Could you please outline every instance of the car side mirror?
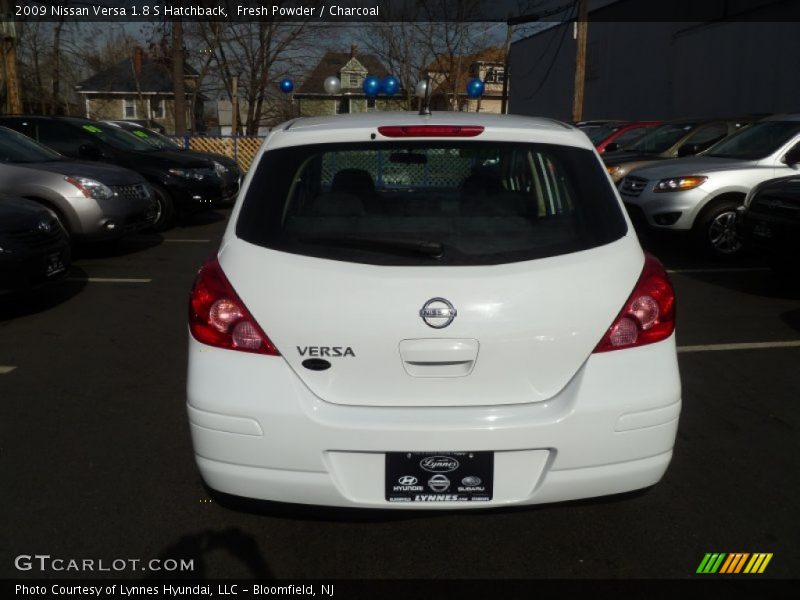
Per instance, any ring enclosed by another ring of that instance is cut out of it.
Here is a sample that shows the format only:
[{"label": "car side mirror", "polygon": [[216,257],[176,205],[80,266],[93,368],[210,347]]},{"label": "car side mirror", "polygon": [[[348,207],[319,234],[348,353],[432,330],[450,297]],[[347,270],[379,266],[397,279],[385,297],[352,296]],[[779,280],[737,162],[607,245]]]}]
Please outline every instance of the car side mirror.
[{"label": "car side mirror", "polygon": [[784,155],[783,162],[788,166],[794,166],[800,164],[800,145],[792,148]]},{"label": "car side mirror", "polygon": [[622,149],[621,148],[619,144],[620,143],[615,142],[611,142],[605,146],[604,152],[608,153],[612,152],[616,152]]},{"label": "car side mirror", "polygon": [[90,160],[98,160],[102,157],[102,153],[99,147],[90,143],[86,143],[79,146],[78,151],[80,157]]}]

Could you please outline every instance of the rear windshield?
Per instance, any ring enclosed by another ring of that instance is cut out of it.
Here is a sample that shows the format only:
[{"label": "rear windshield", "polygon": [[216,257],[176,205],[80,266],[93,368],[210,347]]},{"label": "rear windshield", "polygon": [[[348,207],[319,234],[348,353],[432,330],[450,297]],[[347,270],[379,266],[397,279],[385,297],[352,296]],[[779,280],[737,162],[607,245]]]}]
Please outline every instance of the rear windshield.
[{"label": "rear windshield", "polygon": [[290,147],[266,152],[257,166],[236,225],[237,235],[248,242],[279,251],[336,260],[383,265],[479,265],[509,263],[576,252],[612,242],[626,234],[626,224],[604,170],[591,151],[556,145],[488,142],[431,142],[376,142],[361,144],[325,144]]}]

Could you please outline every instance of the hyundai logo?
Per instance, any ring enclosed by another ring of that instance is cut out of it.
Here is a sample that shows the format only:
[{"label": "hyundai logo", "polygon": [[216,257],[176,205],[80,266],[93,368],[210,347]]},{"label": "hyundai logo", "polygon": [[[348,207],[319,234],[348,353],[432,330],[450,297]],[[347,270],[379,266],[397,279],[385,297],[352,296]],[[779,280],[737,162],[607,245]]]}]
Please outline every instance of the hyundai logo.
[{"label": "hyundai logo", "polygon": [[419,311],[419,315],[428,326],[437,329],[441,329],[449,326],[457,315],[457,311],[449,301],[443,298],[437,297],[427,301]]},{"label": "hyundai logo", "polygon": [[413,476],[407,475],[399,478],[397,482],[401,485],[406,485],[410,486],[418,484],[418,479]]},{"label": "hyundai logo", "polygon": [[429,472],[440,473],[455,471],[459,466],[459,462],[451,457],[439,456],[433,456],[422,459],[419,464],[421,468]]},{"label": "hyundai logo", "polygon": [[37,226],[37,229],[42,232],[46,233],[50,232],[52,227],[50,223],[46,221],[40,221]]},{"label": "hyundai logo", "polygon": [[450,481],[445,475],[441,474],[437,474],[428,479],[428,485],[431,490],[435,492],[443,492],[447,490],[450,486]]}]

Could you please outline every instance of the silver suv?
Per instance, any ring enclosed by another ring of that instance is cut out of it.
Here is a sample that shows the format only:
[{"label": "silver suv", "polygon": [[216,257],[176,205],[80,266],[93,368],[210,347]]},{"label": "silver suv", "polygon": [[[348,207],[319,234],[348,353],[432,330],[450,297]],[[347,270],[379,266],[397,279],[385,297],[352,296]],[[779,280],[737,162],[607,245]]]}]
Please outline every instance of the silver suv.
[{"label": "silver suv", "polygon": [[112,239],[151,226],[156,216],[156,205],[150,186],[138,173],[122,168],[71,160],[39,144],[26,136],[4,127],[0,127],[0,192],[34,200],[54,212],[74,240],[101,240]]},{"label": "silver suv", "polygon": [[651,229],[688,232],[702,249],[715,256],[725,257],[737,254],[743,248],[736,229],[736,210],[743,202],[750,189],[764,180],[797,174],[800,169],[800,114],[773,116],[727,137],[696,157],[675,160],[637,169],[623,179],[620,185],[620,192],[633,221],[638,225]]}]

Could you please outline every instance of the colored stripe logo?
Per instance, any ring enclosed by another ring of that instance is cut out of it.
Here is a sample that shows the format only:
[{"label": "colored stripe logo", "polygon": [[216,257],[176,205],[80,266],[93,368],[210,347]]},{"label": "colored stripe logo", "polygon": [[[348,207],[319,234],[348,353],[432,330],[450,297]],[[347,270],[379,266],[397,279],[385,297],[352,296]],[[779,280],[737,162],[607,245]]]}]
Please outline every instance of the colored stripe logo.
[{"label": "colored stripe logo", "polygon": [[706,553],[696,571],[699,574],[762,574],[773,557],[773,553]]}]

